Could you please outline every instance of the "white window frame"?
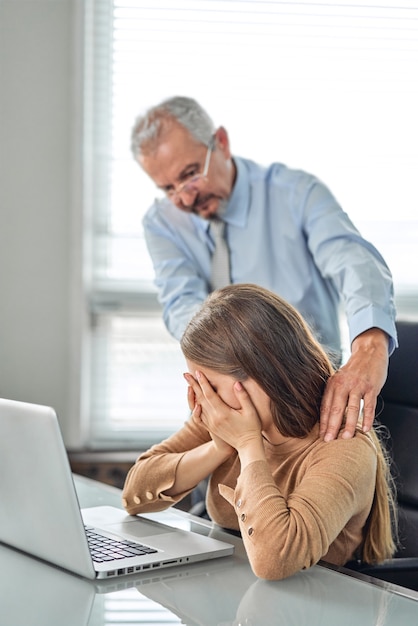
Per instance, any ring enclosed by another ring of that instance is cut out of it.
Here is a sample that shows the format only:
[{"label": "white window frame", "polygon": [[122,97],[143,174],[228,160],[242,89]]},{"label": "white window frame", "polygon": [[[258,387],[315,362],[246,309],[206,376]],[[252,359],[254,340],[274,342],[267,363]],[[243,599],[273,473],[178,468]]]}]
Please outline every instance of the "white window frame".
[{"label": "white window frame", "polygon": [[[83,242],[83,292],[86,320],[91,320],[82,329],[82,348],[79,355],[84,361],[81,396],[82,416],[79,439],[85,445],[96,447],[125,447],[132,448],[145,447],[167,433],[157,429],[153,432],[140,433],[136,438],[134,432],[126,431],[126,437],[91,441],[91,378],[90,374],[91,352],[91,326],[92,320],[106,312],[118,311],[125,315],[140,314],[146,311],[157,316],[162,315],[151,281],[129,280],[121,281],[108,279],[105,281],[95,280],[92,274],[92,259],[95,253],[92,241],[94,237],[93,224],[97,215],[103,213],[102,209],[97,210],[97,181],[103,192],[110,177],[106,169],[106,160],[97,159],[97,153],[107,154],[110,144],[110,117],[101,120],[100,149],[94,148],[96,128],[92,125],[91,105],[98,83],[103,98],[110,98],[111,89],[109,68],[103,67],[101,73],[93,72],[95,81],[84,82],[84,153],[83,215],[82,226],[84,235]],[[99,29],[111,23],[112,15],[102,10],[106,5],[110,7],[110,0],[84,0],[85,55],[84,59],[86,74],[91,76],[91,66],[94,54],[91,37],[91,25],[95,24],[95,33],[100,34]],[[399,317],[415,317],[418,310],[418,285],[410,284],[396,292]],[[360,224],[366,231],[366,236],[373,235],[373,223],[364,222]],[[99,23],[94,18],[94,12],[99,6],[102,12],[102,19]],[[418,9],[418,2],[404,2],[406,8]],[[321,168],[307,167],[309,171],[321,177]],[[326,175],[325,182],[334,191],[333,179]],[[235,153],[251,157],[250,150],[244,152],[238,148]],[[288,162],[278,149],[276,159]],[[351,2],[352,7],[363,3]],[[354,222],[359,225],[359,220],[354,217]],[[238,143],[236,135],[233,143]],[[287,164],[297,166],[297,162]],[[414,257],[410,262],[414,265]],[[208,5],[207,1],[201,4]]]}]

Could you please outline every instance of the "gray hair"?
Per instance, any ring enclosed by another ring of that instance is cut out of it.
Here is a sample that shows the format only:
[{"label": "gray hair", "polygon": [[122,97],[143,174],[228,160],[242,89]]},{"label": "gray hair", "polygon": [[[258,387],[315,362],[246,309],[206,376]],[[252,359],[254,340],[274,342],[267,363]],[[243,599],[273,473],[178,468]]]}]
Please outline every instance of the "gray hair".
[{"label": "gray hair", "polygon": [[157,148],[162,134],[173,121],[183,126],[197,142],[202,143],[208,146],[215,129],[213,121],[202,107],[194,99],[180,96],[174,96],[147,110],[144,114],[137,117],[131,133],[131,150],[136,161],[142,153],[148,153]]}]

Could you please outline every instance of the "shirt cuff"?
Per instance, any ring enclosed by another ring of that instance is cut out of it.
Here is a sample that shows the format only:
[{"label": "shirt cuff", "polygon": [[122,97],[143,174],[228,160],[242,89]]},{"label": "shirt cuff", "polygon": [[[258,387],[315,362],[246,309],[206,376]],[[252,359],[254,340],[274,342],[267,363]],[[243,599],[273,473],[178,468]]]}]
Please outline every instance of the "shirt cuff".
[{"label": "shirt cuff", "polygon": [[381,309],[371,305],[370,306],[363,308],[350,318],[348,322],[349,328],[350,345],[357,336],[364,332],[373,328],[378,328],[383,331],[389,336],[388,353],[390,356],[398,346],[397,333],[394,320],[386,313]]}]

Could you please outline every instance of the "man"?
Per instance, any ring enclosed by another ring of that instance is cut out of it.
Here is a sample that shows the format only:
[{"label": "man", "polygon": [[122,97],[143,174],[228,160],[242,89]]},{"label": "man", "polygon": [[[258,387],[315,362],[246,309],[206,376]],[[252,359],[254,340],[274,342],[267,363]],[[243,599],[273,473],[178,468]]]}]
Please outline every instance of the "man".
[{"label": "man", "polygon": [[186,325],[211,290],[219,285],[211,272],[211,263],[218,255],[214,240],[215,224],[225,224],[229,261],[227,281],[234,283],[256,283],[278,293],[296,307],[309,323],[323,345],[339,359],[341,355],[339,324],[339,304],[343,301],[350,331],[351,356],[328,382],[321,407],[321,434],[327,441],[335,439],[345,416],[344,438],[353,436],[362,401],[364,405],[363,430],[368,431],[373,423],[377,397],[386,379],[389,356],[397,345],[392,279],[389,269],[376,249],[362,238],[330,192],[319,180],[304,172],[292,170],[277,162],[266,168],[247,160],[232,156],[227,132],[223,127],[215,128],[211,119],[195,100],[183,97],[174,97],[154,107],[136,121],[132,134],[132,148],[135,159],[166,197],[155,202],[144,217],[145,236],[156,274],[156,281],[166,327],[179,340]]}]

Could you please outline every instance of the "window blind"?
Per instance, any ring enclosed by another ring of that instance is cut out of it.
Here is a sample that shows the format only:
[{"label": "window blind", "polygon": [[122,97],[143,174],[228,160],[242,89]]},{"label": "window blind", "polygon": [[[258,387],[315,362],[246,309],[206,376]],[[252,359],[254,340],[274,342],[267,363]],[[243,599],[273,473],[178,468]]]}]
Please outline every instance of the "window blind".
[{"label": "window blind", "polygon": [[103,446],[116,441],[120,445],[143,445],[177,429],[186,417],[185,388],[181,376],[185,366],[177,345],[164,328],[152,281],[153,272],[142,234],[141,218],[157,193],[153,186],[130,155],[130,133],[135,117],[149,106],[173,94],[195,97],[210,113],[216,124],[227,127],[233,153],[267,164],[276,161],[311,172],[326,183],[366,237],[376,244],[391,268],[399,301],[416,303],[417,290],[418,193],[415,182],[418,160],[418,83],[418,1],[391,2],[297,2],[234,0],[86,0],[86,187],[90,201],[92,229],[87,273],[92,315],[91,339],[91,376],[85,387],[91,403],[90,443]]}]

